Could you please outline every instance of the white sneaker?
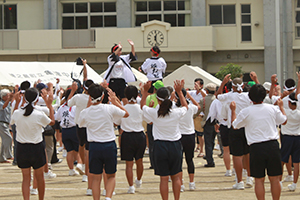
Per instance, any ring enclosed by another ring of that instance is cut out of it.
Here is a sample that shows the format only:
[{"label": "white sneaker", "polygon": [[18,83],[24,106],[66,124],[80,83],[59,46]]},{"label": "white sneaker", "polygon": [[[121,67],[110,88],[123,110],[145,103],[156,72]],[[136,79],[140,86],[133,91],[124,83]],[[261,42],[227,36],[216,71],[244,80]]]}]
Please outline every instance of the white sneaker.
[{"label": "white sneaker", "polygon": [[169,178],[168,182],[171,182],[172,181],[170,175]]},{"label": "white sneaker", "polygon": [[230,170],[226,170],[225,176],[230,177],[232,176],[232,171]]},{"label": "white sneaker", "polygon": [[67,157],[67,152],[64,148],[63,150],[63,154],[62,155],[64,158]]},{"label": "white sneaker", "polygon": [[56,174],[54,173],[50,170],[49,169],[48,173],[45,173],[44,171],[44,177],[45,179],[56,178]]},{"label": "white sneaker", "polygon": [[88,182],[88,176],[87,175],[83,175],[82,178],[82,182]]},{"label": "white sneaker", "polygon": [[135,187],[134,186],[130,186],[127,192],[129,194],[134,194],[135,192]]},{"label": "white sneaker", "polygon": [[233,185],[233,189],[242,190],[244,190],[244,182],[242,181]]},{"label": "white sneaker", "polygon": [[214,148],[216,150],[220,150],[220,145],[218,144],[216,144]]},{"label": "white sneaker", "polygon": [[30,186],[30,194],[33,195],[37,195],[38,193],[38,191],[36,187],[34,190],[33,186]]},{"label": "white sneaker", "polygon": [[84,175],[85,174],[83,170],[83,167],[81,163],[78,163],[76,166],[76,170],[81,174],[79,175]]},{"label": "white sneaker", "polygon": [[190,182],[189,185],[189,189],[191,190],[195,190],[196,189],[195,184],[195,182]]},{"label": "white sneaker", "polygon": [[[102,196],[106,196],[106,191],[107,190],[103,189]],[[114,190],[112,195],[116,195],[115,191]]]},{"label": "white sneaker", "polygon": [[86,194],[88,196],[92,196],[92,189],[87,189]]},{"label": "white sneaker", "polygon": [[180,191],[183,192],[184,192],[185,188],[184,184],[183,186],[182,184],[181,187]]},{"label": "white sneaker", "polygon": [[73,169],[70,169],[69,172],[69,176],[75,176],[80,174],[75,170]]},{"label": "white sneaker", "polygon": [[297,184],[295,183],[290,184],[288,185],[288,189],[291,191],[295,191],[295,190],[297,186]]},{"label": "white sneaker", "polygon": [[246,169],[243,169],[242,173],[243,175],[243,177],[248,177],[248,174]]},{"label": "white sneaker", "polygon": [[148,147],[145,151],[145,154],[148,155],[149,154],[149,150]]},{"label": "white sneaker", "polygon": [[135,180],[136,188],[140,188],[142,184],[142,180],[138,180],[137,177]]},{"label": "white sneaker", "polygon": [[280,181],[281,191],[283,188],[282,181]]},{"label": "white sneaker", "polygon": [[294,178],[293,179],[293,175],[287,175],[283,181],[284,182],[293,182]]},{"label": "white sneaker", "polygon": [[246,181],[246,185],[249,187],[253,187],[253,179],[254,181],[253,177],[251,177],[247,176]]},{"label": "white sneaker", "polygon": [[65,148],[63,147],[58,147],[58,149],[56,149],[60,152]]}]

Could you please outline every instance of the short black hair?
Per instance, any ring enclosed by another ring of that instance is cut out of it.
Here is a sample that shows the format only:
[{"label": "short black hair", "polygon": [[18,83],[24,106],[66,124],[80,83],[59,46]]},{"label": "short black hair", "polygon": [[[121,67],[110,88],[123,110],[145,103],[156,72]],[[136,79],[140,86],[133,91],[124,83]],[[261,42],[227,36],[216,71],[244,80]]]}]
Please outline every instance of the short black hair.
[{"label": "short black hair", "polygon": [[25,90],[31,87],[29,86],[31,85],[29,81],[23,81],[20,86],[21,91],[22,90]]},{"label": "short black hair", "polygon": [[85,81],[84,85],[88,88],[94,83],[93,80],[89,79]]},{"label": "short black hair", "polygon": [[160,50],[158,46],[153,46],[151,49],[151,51],[153,51],[157,53],[157,55],[160,54],[161,51]]},{"label": "short black hair", "polygon": [[290,78],[285,81],[285,85],[287,88],[291,88],[295,86],[296,84],[294,79]]},{"label": "short black hair", "polygon": [[111,53],[115,52],[119,47],[118,48],[119,45],[118,44],[114,44],[114,46],[112,46],[111,51]]},{"label": "short black hair", "polygon": [[103,95],[105,89],[100,85],[98,84],[94,84],[90,85],[90,86],[88,90],[89,95],[94,99],[96,99],[102,95]]},{"label": "short black hair", "polygon": [[263,102],[263,101],[266,96],[266,91],[264,87],[260,84],[256,84],[252,86],[249,91],[248,95],[251,101],[255,103],[259,103]]},{"label": "short black hair", "polygon": [[164,99],[168,99],[170,95],[170,94],[169,90],[165,87],[162,87],[158,89],[156,93],[156,95],[160,98]]},{"label": "short black hair", "polygon": [[[290,94],[289,97],[291,100],[296,101],[298,101],[296,98],[295,92],[294,92]],[[295,102],[294,103],[290,102],[292,105],[297,105],[297,103]]]},{"label": "short black hair", "polygon": [[125,93],[125,97],[129,100],[133,98],[136,99],[138,95],[138,90],[136,86],[130,85],[126,87],[124,93]]},{"label": "short black hair", "polygon": [[200,84],[203,85],[204,83],[203,79],[201,78],[197,78],[193,81],[196,82],[200,81]]}]

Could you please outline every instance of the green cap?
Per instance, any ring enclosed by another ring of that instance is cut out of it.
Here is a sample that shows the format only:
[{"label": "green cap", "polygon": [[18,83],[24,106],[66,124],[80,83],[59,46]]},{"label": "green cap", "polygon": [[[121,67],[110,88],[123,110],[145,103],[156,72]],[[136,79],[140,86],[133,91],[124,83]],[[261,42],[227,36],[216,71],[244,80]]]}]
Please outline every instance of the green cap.
[{"label": "green cap", "polygon": [[251,87],[256,84],[254,81],[250,81],[246,84],[249,85]]},{"label": "green cap", "polygon": [[164,87],[164,85],[162,81],[158,80],[156,82],[152,84],[155,88],[155,89],[159,90],[157,89]]}]

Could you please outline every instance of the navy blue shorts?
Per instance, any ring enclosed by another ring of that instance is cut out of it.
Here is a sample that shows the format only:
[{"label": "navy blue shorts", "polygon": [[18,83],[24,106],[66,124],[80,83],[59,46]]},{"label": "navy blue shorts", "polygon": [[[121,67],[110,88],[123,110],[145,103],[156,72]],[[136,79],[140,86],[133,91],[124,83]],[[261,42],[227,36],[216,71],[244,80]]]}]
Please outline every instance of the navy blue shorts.
[{"label": "navy blue shorts", "polygon": [[220,124],[220,129],[219,127],[221,137],[222,145],[225,147],[229,146],[229,130],[230,130],[227,126],[221,125]]},{"label": "navy blue shorts", "polygon": [[90,142],[89,155],[89,167],[90,173],[95,174],[102,174],[103,172],[103,167],[105,170],[106,174],[112,174],[116,173],[117,169],[117,149],[115,141],[110,141],[112,142],[106,142],[102,143],[98,142]]},{"label": "navy blue shorts", "polygon": [[291,155],[292,159],[292,162],[295,163],[299,163],[300,161],[300,136],[294,136],[286,135],[282,135],[281,138],[281,161],[287,163],[288,163],[289,158]]},{"label": "navy blue shorts", "polygon": [[251,144],[250,149],[250,172],[251,176],[257,178],[261,178],[265,177],[265,171],[267,170],[268,177],[269,176],[277,176],[282,175],[282,171],[281,158],[280,153],[279,144],[277,140],[272,140],[270,141],[269,141],[258,143]]},{"label": "navy blue shorts", "polygon": [[155,175],[164,176],[175,175],[180,172],[182,172],[182,161],[183,155],[182,146],[180,140],[176,141],[169,141],[155,140],[154,142],[153,149],[154,167]]},{"label": "navy blue shorts", "polygon": [[62,142],[63,142],[65,149],[66,147],[67,152],[75,150],[77,152],[78,152],[79,144],[76,132],[76,126],[69,128],[62,128]]},{"label": "navy blue shorts", "polygon": [[243,128],[238,129],[234,129],[231,127],[229,131],[229,142],[230,154],[232,154],[234,156],[241,156],[245,155],[249,153],[249,145],[247,144],[247,140],[245,134],[245,129]]},{"label": "navy blue shorts", "polygon": [[89,150],[89,144],[87,140],[87,134],[86,129],[85,127],[81,128],[78,127],[78,125],[76,125],[76,133],[78,138],[79,144],[80,146],[84,146],[85,144],[85,149],[88,150]]},{"label": "navy blue shorts", "polygon": [[201,138],[204,134],[204,132],[199,132],[195,130],[195,134],[198,136],[201,136]]},{"label": "navy blue shorts", "polygon": [[18,146],[16,154],[18,167],[21,168],[28,168],[33,167],[33,169],[37,169],[44,166],[46,163],[45,147],[44,146],[42,142],[41,142],[37,144],[25,143],[25,144],[17,142],[17,146]]},{"label": "navy blue shorts", "polygon": [[133,161],[133,159],[137,160],[141,158],[143,158],[146,146],[146,137],[143,131],[139,132],[126,132],[124,131],[121,136],[121,146],[120,150],[121,154],[121,160],[132,161]]}]

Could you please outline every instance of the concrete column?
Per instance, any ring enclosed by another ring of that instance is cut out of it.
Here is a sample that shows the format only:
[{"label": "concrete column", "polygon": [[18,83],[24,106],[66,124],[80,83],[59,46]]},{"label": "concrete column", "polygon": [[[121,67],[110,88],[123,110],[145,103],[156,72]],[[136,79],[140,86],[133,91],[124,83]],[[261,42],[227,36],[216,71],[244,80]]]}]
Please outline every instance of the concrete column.
[{"label": "concrete column", "polygon": [[275,11],[274,13],[275,7],[275,1],[273,0],[263,0],[263,4],[264,8],[263,7],[264,13],[264,44],[265,48],[264,51],[265,79],[266,81],[270,81],[271,76],[276,73],[276,36],[275,15]]},{"label": "concrete column", "polygon": [[116,6],[117,14],[117,28],[127,28],[132,27],[131,12],[132,11],[131,6],[131,1],[127,0],[117,0]]},{"label": "concrete column", "polygon": [[191,26],[206,26],[206,0],[191,0]]},{"label": "concrete column", "polygon": [[51,20],[50,29],[58,29],[58,0],[51,0],[50,16]]},{"label": "concrete column", "polygon": [[203,62],[202,51],[198,52],[192,52],[190,53],[190,57],[191,65],[193,66],[197,66],[201,68],[203,68]]},{"label": "concrete column", "polygon": [[44,6],[44,29],[49,29],[50,24],[50,20],[51,20],[49,16],[50,9],[49,6],[49,0],[43,0]]}]

